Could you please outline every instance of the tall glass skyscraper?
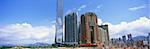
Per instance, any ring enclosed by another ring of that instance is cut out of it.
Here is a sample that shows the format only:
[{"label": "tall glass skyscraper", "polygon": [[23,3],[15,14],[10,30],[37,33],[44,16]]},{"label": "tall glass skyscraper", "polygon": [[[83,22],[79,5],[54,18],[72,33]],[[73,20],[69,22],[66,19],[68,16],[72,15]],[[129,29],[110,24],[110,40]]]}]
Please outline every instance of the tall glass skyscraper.
[{"label": "tall glass skyscraper", "polygon": [[63,0],[57,0],[57,6],[56,13],[57,11],[56,22],[56,26],[55,24],[56,28],[55,41],[56,45],[58,43],[62,43],[63,41]]},{"label": "tall glass skyscraper", "polygon": [[65,44],[78,44],[78,38],[77,25],[77,14],[74,12],[70,13],[69,14],[65,16]]}]

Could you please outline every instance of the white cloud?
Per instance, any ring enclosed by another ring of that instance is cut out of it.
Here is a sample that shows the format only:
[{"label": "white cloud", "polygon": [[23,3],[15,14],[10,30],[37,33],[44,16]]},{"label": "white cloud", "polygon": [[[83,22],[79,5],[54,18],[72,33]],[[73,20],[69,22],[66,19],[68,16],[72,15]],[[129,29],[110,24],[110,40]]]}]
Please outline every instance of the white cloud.
[{"label": "white cloud", "polygon": [[134,11],[145,8],[147,6],[144,5],[142,6],[137,6],[129,8],[130,11]]},{"label": "white cloud", "polygon": [[79,8],[85,8],[86,6],[87,5],[83,5]]},{"label": "white cloud", "polygon": [[99,5],[95,8],[99,9],[104,5]]},{"label": "white cloud", "polygon": [[[0,38],[0,42],[6,43],[10,42],[8,43],[23,43],[21,44],[32,43],[34,40],[34,44],[36,42],[45,42],[50,43],[51,41],[51,44],[54,40],[55,29],[55,25],[50,26],[52,27],[42,26],[35,26],[35,27],[30,24],[26,23],[20,23],[22,24],[17,23],[19,24],[12,24],[5,26],[1,28],[0,29],[0,36],[1,34]],[[21,41],[22,42],[17,42],[17,41]]]},{"label": "white cloud", "polygon": [[[131,34],[134,36],[138,36],[142,35],[143,36],[147,36],[150,31],[150,19],[149,19],[145,17],[140,17],[139,19],[129,22],[122,22],[119,24],[115,24],[115,25],[108,22],[102,23],[104,24],[108,24],[109,26],[109,34],[111,38],[116,38],[120,37],[124,35]],[[101,24],[101,21],[100,22]]]},{"label": "white cloud", "polygon": [[76,12],[77,9],[75,8],[71,9],[70,9],[64,14],[66,15],[72,12]]},{"label": "white cloud", "polygon": [[87,5],[83,5],[81,6],[76,10],[80,11],[84,8],[88,6]]},{"label": "white cloud", "polygon": [[90,11],[98,13],[100,13],[103,6],[104,5],[100,4],[98,5],[94,8],[91,10]]},{"label": "white cloud", "polygon": [[87,7],[87,5],[82,5],[79,7],[70,9],[66,11],[65,15],[69,14],[71,12],[79,12],[83,9]]},{"label": "white cloud", "polygon": [[101,25],[103,23],[101,19],[98,19],[98,25]]},{"label": "white cloud", "polygon": [[88,6],[86,5],[82,5],[79,7],[73,8],[66,11],[65,15],[66,15],[72,12],[79,12]]},{"label": "white cloud", "polygon": [[[31,24],[25,23],[19,23],[17,24],[12,24],[5,26],[1,27],[0,30],[0,43],[28,43],[41,42],[45,42],[47,43],[54,42],[55,30],[55,25],[51,25],[50,27],[44,26],[32,26]],[[140,17],[139,19],[129,22],[122,22],[119,24],[112,24],[108,22],[104,22],[100,19],[98,19],[98,21],[99,25],[104,24],[108,24],[109,26],[109,30],[110,34],[109,32],[111,38],[121,37],[122,35],[126,35],[130,33],[134,36],[143,35],[147,35],[148,33],[149,31],[150,33],[150,19],[145,17]]]}]

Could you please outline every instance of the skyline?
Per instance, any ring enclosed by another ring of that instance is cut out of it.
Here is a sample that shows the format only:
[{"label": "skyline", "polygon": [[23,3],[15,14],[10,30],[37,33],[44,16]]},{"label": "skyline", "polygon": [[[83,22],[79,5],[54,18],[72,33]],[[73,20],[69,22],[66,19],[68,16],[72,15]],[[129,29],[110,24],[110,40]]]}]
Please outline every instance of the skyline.
[{"label": "skyline", "polygon": [[[0,36],[1,34],[0,39],[1,39],[0,43],[4,42],[5,43],[17,43],[17,41],[24,41],[20,43],[33,43],[34,41],[39,42],[52,42],[52,44],[54,40],[55,28],[56,10],[56,1],[54,0],[0,0]],[[129,34],[130,33],[134,35],[134,36],[143,35],[147,35],[149,31],[150,33],[150,15],[149,13],[150,9],[149,4],[150,6],[150,0],[99,0],[77,0],[64,0],[64,16],[71,11],[74,11],[78,13],[78,20],[81,20],[79,19],[81,15],[82,14],[90,11],[96,13],[96,14],[98,17],[99,26],[101,24],[107,24],[109,25],[109,29],[110,37],[120,37],[123,35]],[[12,38],[7,38],[10,37]],[[15,36],[16,35],[18,36]]]}]

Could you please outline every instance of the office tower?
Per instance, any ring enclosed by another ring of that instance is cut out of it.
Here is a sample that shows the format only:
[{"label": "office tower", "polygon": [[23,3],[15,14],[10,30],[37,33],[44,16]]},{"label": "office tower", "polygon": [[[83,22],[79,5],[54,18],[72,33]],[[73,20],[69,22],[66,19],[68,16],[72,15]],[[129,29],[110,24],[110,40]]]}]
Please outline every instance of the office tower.
[{"label": "office tower", "polygon": [[106,34],[108,42],[109,40],[109,36],[108,25],[101,25],[101,29],[102,28],[107,31]]},{"label": "office tower", "polygon": [[148,48],[150,49],[150,33],[148,33],[148,46],[149,44]]},{"label": "office tower", "polygon": [[130,41],[134,40],[132,38],[132,35],[130,34],[126,35],[128,36],[128,40]]},{"label": "office tower", "polygon": [[79,21],[78,30],[78,44],[82,43],[81,42],[81,26],[80,28],[81,24]]},{"label": "office tower", "polygon": [[124,36],[126,35],[122,36],[123,42],[126,43],[126,36]]},{"label": "office tower", "polygon": [[81,26],[80,24],[81,30],[81,44],[93,44],[97,42],[98,40],[98,32],[99,34],[98,29],[98,25],[97,18],[96,14],[91,12],[88,12],[82,15],[81,16]]},{"label": "office tower", "polygon": [[[100,35],[99,33],[99,35],[100,37],[105,39],[105,41],[103,41],[107,44],[105,45],[109,45],[109,34],[108,29],[108,25],[102,25],[98,27],[102,29],[103,30],[99,30]],[[102,38],[101,40],[103,40]]]},{"label": "office tower", "polygon": [[107,40],[107,36],[106,38],[107,34],[106,36],[107,31],[102,28],[101,27],[101,26],[98,27],[99,31],[99,38],[102,43],[105,43]]},{"label": "office tower", "polygon": [[148,39],[150,43],[150,33],[148,33]]},{"label": "office tower", "polygon": [[78,44],[78,38],[77,25],[77,14],[73,12],[71,13],[69,13],[69,14],[65,16],[65,43],[68,44]]},{"label": "office tower", "polygon": [[114,39],[112,37],[111,39],[111,43],[113,46],[114,42]]},{"label": "office tower", "polygon": [[132,35],[130,34],[126,35],[128,36],[128,44],[127,42],[128,46],[133,46],[134,40],[133,42]]},{"label": "office tower", "polygon": [[63,41],[63,0],[57,0],[57,6],[56,13],[57,11],[56,22],[56,26],[55,24],[56,27],[55,40],[56,45],[57,44],[61,44]]}]

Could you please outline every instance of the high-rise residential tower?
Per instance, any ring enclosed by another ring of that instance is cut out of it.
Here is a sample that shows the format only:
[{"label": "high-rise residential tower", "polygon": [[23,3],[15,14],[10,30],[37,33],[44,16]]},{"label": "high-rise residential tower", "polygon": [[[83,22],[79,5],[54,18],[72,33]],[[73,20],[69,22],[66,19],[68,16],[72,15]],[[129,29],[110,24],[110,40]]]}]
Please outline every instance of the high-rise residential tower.
[{"label": "high-rise residential tower", "polygon": [[79,36],[77,29],[77,14],[74,12],[70,13],[69,14],[65,16],[65,44],[78,44],[78,34]]},{"label": "high-rise residential tower", "polygon": [[93,44],[98,42],[99,38],[98,37],[98,32],[99,34],[98,29],[98,25],[97,18],[96,14],[91,12],[88,12],[82,15],[81,16],[81,25],[80,23],[81,31],[80,29],[81,33],[81,36],[80,41],[81,39],[81,44]]}]

